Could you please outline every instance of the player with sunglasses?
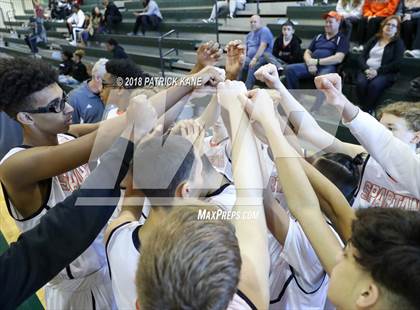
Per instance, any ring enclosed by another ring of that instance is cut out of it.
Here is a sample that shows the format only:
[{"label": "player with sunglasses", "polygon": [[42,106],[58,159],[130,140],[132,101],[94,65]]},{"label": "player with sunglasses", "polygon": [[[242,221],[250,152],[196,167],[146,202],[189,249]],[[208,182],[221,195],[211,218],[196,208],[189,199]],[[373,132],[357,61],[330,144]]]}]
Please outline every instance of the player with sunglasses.
[{"label": "player with sunglasses", "polygon": [[[95,124],[85,124],[71,125],[73,108],[67,103],[65,95],[59,85],[56,71],[47,64],[39,60],[17,58],[0,60],[0,109],[21,124],[24,133],[23,145],[10,150],[0,162],[0,179],[8,211],[22,231],[27,231],[39,223],[42,216],[58,203],[62,201],[82,184],[90,172],[87,162],[96,158],[107,149],[126,127],[136,119],[137,108],[143,99],[135,99],[129,107],[129,112],[110,120]],[[45,287],[47,309],[91,309],[96,308],[107,309],[113,306],[112,294],[101,234],[90,247],[77,259],[63,270]],[[193,89],[192,87],[171,87],[152,97],[150,101],[158,117],[176,104],[177,111],[183,110],[176,103]],[[206,67],[195,75],[205,83],[211,80],[219,81],[225,78],[218,68]],[[165,124],[177,119],[178,113],[170,113],[166,115]]]}]

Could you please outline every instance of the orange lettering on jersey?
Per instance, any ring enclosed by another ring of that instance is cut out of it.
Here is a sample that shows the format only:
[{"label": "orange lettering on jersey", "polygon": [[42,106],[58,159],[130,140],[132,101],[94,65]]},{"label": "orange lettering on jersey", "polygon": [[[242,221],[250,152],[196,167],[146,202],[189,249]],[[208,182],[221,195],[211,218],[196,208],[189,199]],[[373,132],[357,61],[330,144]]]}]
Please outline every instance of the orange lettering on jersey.
[{"label": "orange lettering on jersey", "polygon": [[384,187],[381,187],[375,184],[368,182],[366,182],[361,195],[361,198],[369,203],[373,207],[377,207],[390,208],[395,207],[407,210],[411,210],[420,211],[420,201],[413,197],[397,194],[391,191]]},{"label": "orange lettering on jersey", "polygon": [[372,187],[372,183],[371,183],[368,181],[366,181],[365,186],[364,184],[363,190],[361,194],[361,198],[366,201],[368,201],[370,200],[369,197]]}]

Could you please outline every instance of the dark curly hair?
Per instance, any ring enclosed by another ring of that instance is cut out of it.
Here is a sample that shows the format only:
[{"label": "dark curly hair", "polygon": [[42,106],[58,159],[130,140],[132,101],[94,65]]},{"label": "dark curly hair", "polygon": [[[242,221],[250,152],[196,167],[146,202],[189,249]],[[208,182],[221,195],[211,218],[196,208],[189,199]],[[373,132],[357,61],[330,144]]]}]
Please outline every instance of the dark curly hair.
[{"label": "dark curly hair", "polygon": [[26,109],[31,108],[30,103],[31,95],[58,81],[58,74],[56,70],[52,68],[49,64],[41,60],[21,58],[17,58],[13,59],[0,59],[0,111],[3,111],[13,118],[16,118],[17,113]]},{"label": "dark curly hair", "polygon": [[352,222],[352,235],[350,243],[357,251],[355,259],[372,277],[376,282],[386,289],[385,297],[388,301],[389,309],[419,309],[420,301],[420,296],[419,292],[420,284],[420,213],[411,205],[413,212],[396,208],[370,208],[357,210],[356,215],[357,219]]}]

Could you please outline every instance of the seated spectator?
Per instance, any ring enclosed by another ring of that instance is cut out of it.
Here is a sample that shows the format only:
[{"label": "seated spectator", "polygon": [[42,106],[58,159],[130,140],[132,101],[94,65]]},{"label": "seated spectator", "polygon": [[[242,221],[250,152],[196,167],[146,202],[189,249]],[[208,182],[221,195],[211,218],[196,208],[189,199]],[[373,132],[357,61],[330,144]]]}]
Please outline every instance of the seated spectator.
[{"label": "seated spectator", "polygon": [[71,15],[72,11],[71,4],[66,0],[55,0],[51,5],[51,16],[53,19],[62,20],[60,21],[67,19],[68,16]]},{"label": "seated spectator", "polygon": [[134,14],[136,17],[136,21],[132,33],[129,33],[129,35],[137,35],[139,28],[144,36],[146,29],[151,30],[157,30],[159,26],[163,19],[162,15],[159,8],[157,4],[154,0],[143,0],[143,6],[145,7],[144,11],[140,13],[136,12]]},{"label": "seated spectator", "polygon": [[37,45],[42,42],[43,43],[47,43],[47,37],[45,27],[43,26],[43,22],[39,22],[36,18],[32,17],[31,16],[30,21],[30,22],[32,30],[32,34],[25,36],[25,40],[26,44],[30,47],[32,54],[37,58],[41,58],[41,57],[38,53],[38,47]]},{"label": "seated spectator", "polygon": [[87,44],[88,39],[93,37],[96,33],[100,33],[99,34],[103,32],[103,16],[99,9],[99,7],[95,6],[92,10],[91,16],[88,24],[85,30],[82,31],[81,36],[82,46],[86,46]]},{"label": "seated spectator", "polygon": [[104,58],[102,58],[95,63],[92,70],[92,77],[89,81],[84,82],[78,87],[70,92],[68,95],[68,102],[73,108],[72,120],[73,124],[86,123],[96,123],[101,121],[104,108],[104,104],[99,95],[102,89],[102,81],[106,72],[105,66],[108,60]]},{"label": "seated spectator", "polygon": [[240,80],[244,80],[246,85],[247,89],[252,89],[255,83],[254,73],[258,68],[266,63],[264,56],[265,52],[271,53],[273,45],[273,36],[269,28],[265,26],[263,26],[262,22],[261,17],[257,15],[253,15],[250,19],[251,32],[248,33],[245,41],[246,47],[246,57],[244,65],[242,70],[240,74]]},{"label": "seated spectator", "polygon": [[[381,23],[386,17],[394,15],[396,13],[400,0],[365,0],[362,10],[362,17],[358,26],[358,37],[360,44],[365,44],[369,40],[378,32]],[[363,45],[361,45],[353,50],[358,51],[363,51]]]},{"label": "seated spectator", "polygon": [[264,53],[265,60],[269,63],[275,64],[279,71],[283,71],[287,64],[297,63],[302,61],[301,39],[294,34],[295,33],[294,24],[289,20],[282,24],[282,34],[278,36],[274,42],[273,49],[272,53]]},{"label": "seated spectator", "polygon": [[93,36],[94,32],[94,30],[92,22],[92,18],[90,15],[86,14],[85,22],[83,27],[84,29],[84,30],[80,32],[80,46],[85,47],[87,46],[87,42],[89,38]]},{"label": "seated spectator", "polygon": [[228,17],[233,20],[236,10],[245,10],[246,0],[227,0],[225,1],[217,1],[217,4],[213,5],[212,11],[210,17],[206,19],[201,20],[206,23],[214,23],[216,19],[216,13],[218,17],[219,15],[221,10],[226,8],[229,7],[229,13]]},{"label": "seated spectator", "polygon": [[[346,34],[349,41],[351,37],[353,27],[358,24],[361,18],[362,14],[362,9],[364,0],[338,0],[336,7],[336,12],[343,16],[342,27],[342,32]],[[360,41],[359,44],[363,44]]]},{"label": "seated spectator", "polygon": [[115,39],[111,38],[110,38],[106,44],[106,50],[112,53],[112,58],[115,59],[127,59],[128,57],[128,55],[126,54],[124,49],[118,43]]},{"label": "seated spectator", "polygon": [[304,53],[304,63],[292,64],[287,66],[285,72],[286,80],[288,89],[300,89],[299,80],[329,73],[336,72],[337,66],[338,64],[342,63],[349,48],[349,41],[339,30],[340,24],[342,20],[342,16],[333,10],[323,15],[325,22],[325,33],[320,34],[315,37],[308,48]]},{"label": "seated spectator", "polygon": [[404,42],[407,49],[404,55],[411,57],[420,58],[420,1],[414,0],[402,0],[402,8],[403,14],[401,36]]},{"label": "seated spectator", "polygon": [[64,50],[61,54],[62,62],[59,66],[59,74],[62,75],[70,75],[72,72],[74,64],[73,58],[73,54],[69,51],[68,50]]},{"label": "seated spectator", "polygon": [[43,20],[45,19],[44,10],[39,0],[32,0],[32,1],[34,8],[35,18],[40,19],[38,20]]},{"label": "seated spectator", "polygon": [[108,33],[112,33],[119,23],[120,24],[122,21],[122,15],[117,6],[111,1],[107,0],[103,0],[102,2],[104,7],[106,8],[104,15],[104,19],[103,22],[105,27],[105,31]]},{"label": "seated spectator", "polygon": [[71,76],[79,82],[82,82],[88,79],[89,77],[86,66],[82,63],[82,59],[86,53],[82,50],[80,49],[75,51],[73,55],[74,59],[74,64]]},{"label": "seated spectator", "polygon": [[69,40],[71,40],[74,46],[75,44],[76,46],[77,34],[77,33],[83,31],[83,27],[85,22],[85,16],[84,12],[80,9],[79,5],[75,4],[73,7],[73,13],[67,20],[67,26],[70,36]]},{"label": "seated spectator", "polygon": [[403,57],[404,49],[404,42],[399,38],[400,28],[400,19],[396,16],[391,16],[386,18],[382,21],[380,30],[377,35],[367,42],[362,54],[359,58],[359,65],[360,71],[357,77],[357,93],[360,105],[364,111],[371,112],[376,108],[379,98],[385,89],[391,86],[394,82],[399,71],[399,64]]}]

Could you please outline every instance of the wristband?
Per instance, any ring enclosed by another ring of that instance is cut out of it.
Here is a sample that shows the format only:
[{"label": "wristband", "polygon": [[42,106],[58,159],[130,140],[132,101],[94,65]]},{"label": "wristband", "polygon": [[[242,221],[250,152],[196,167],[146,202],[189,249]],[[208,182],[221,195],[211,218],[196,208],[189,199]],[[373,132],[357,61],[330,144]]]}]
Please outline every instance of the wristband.
[{"label": "wristband", "polygon": [[320,64],[320,59],[318,57],[317,62],[317,66],[321,65]]}]

